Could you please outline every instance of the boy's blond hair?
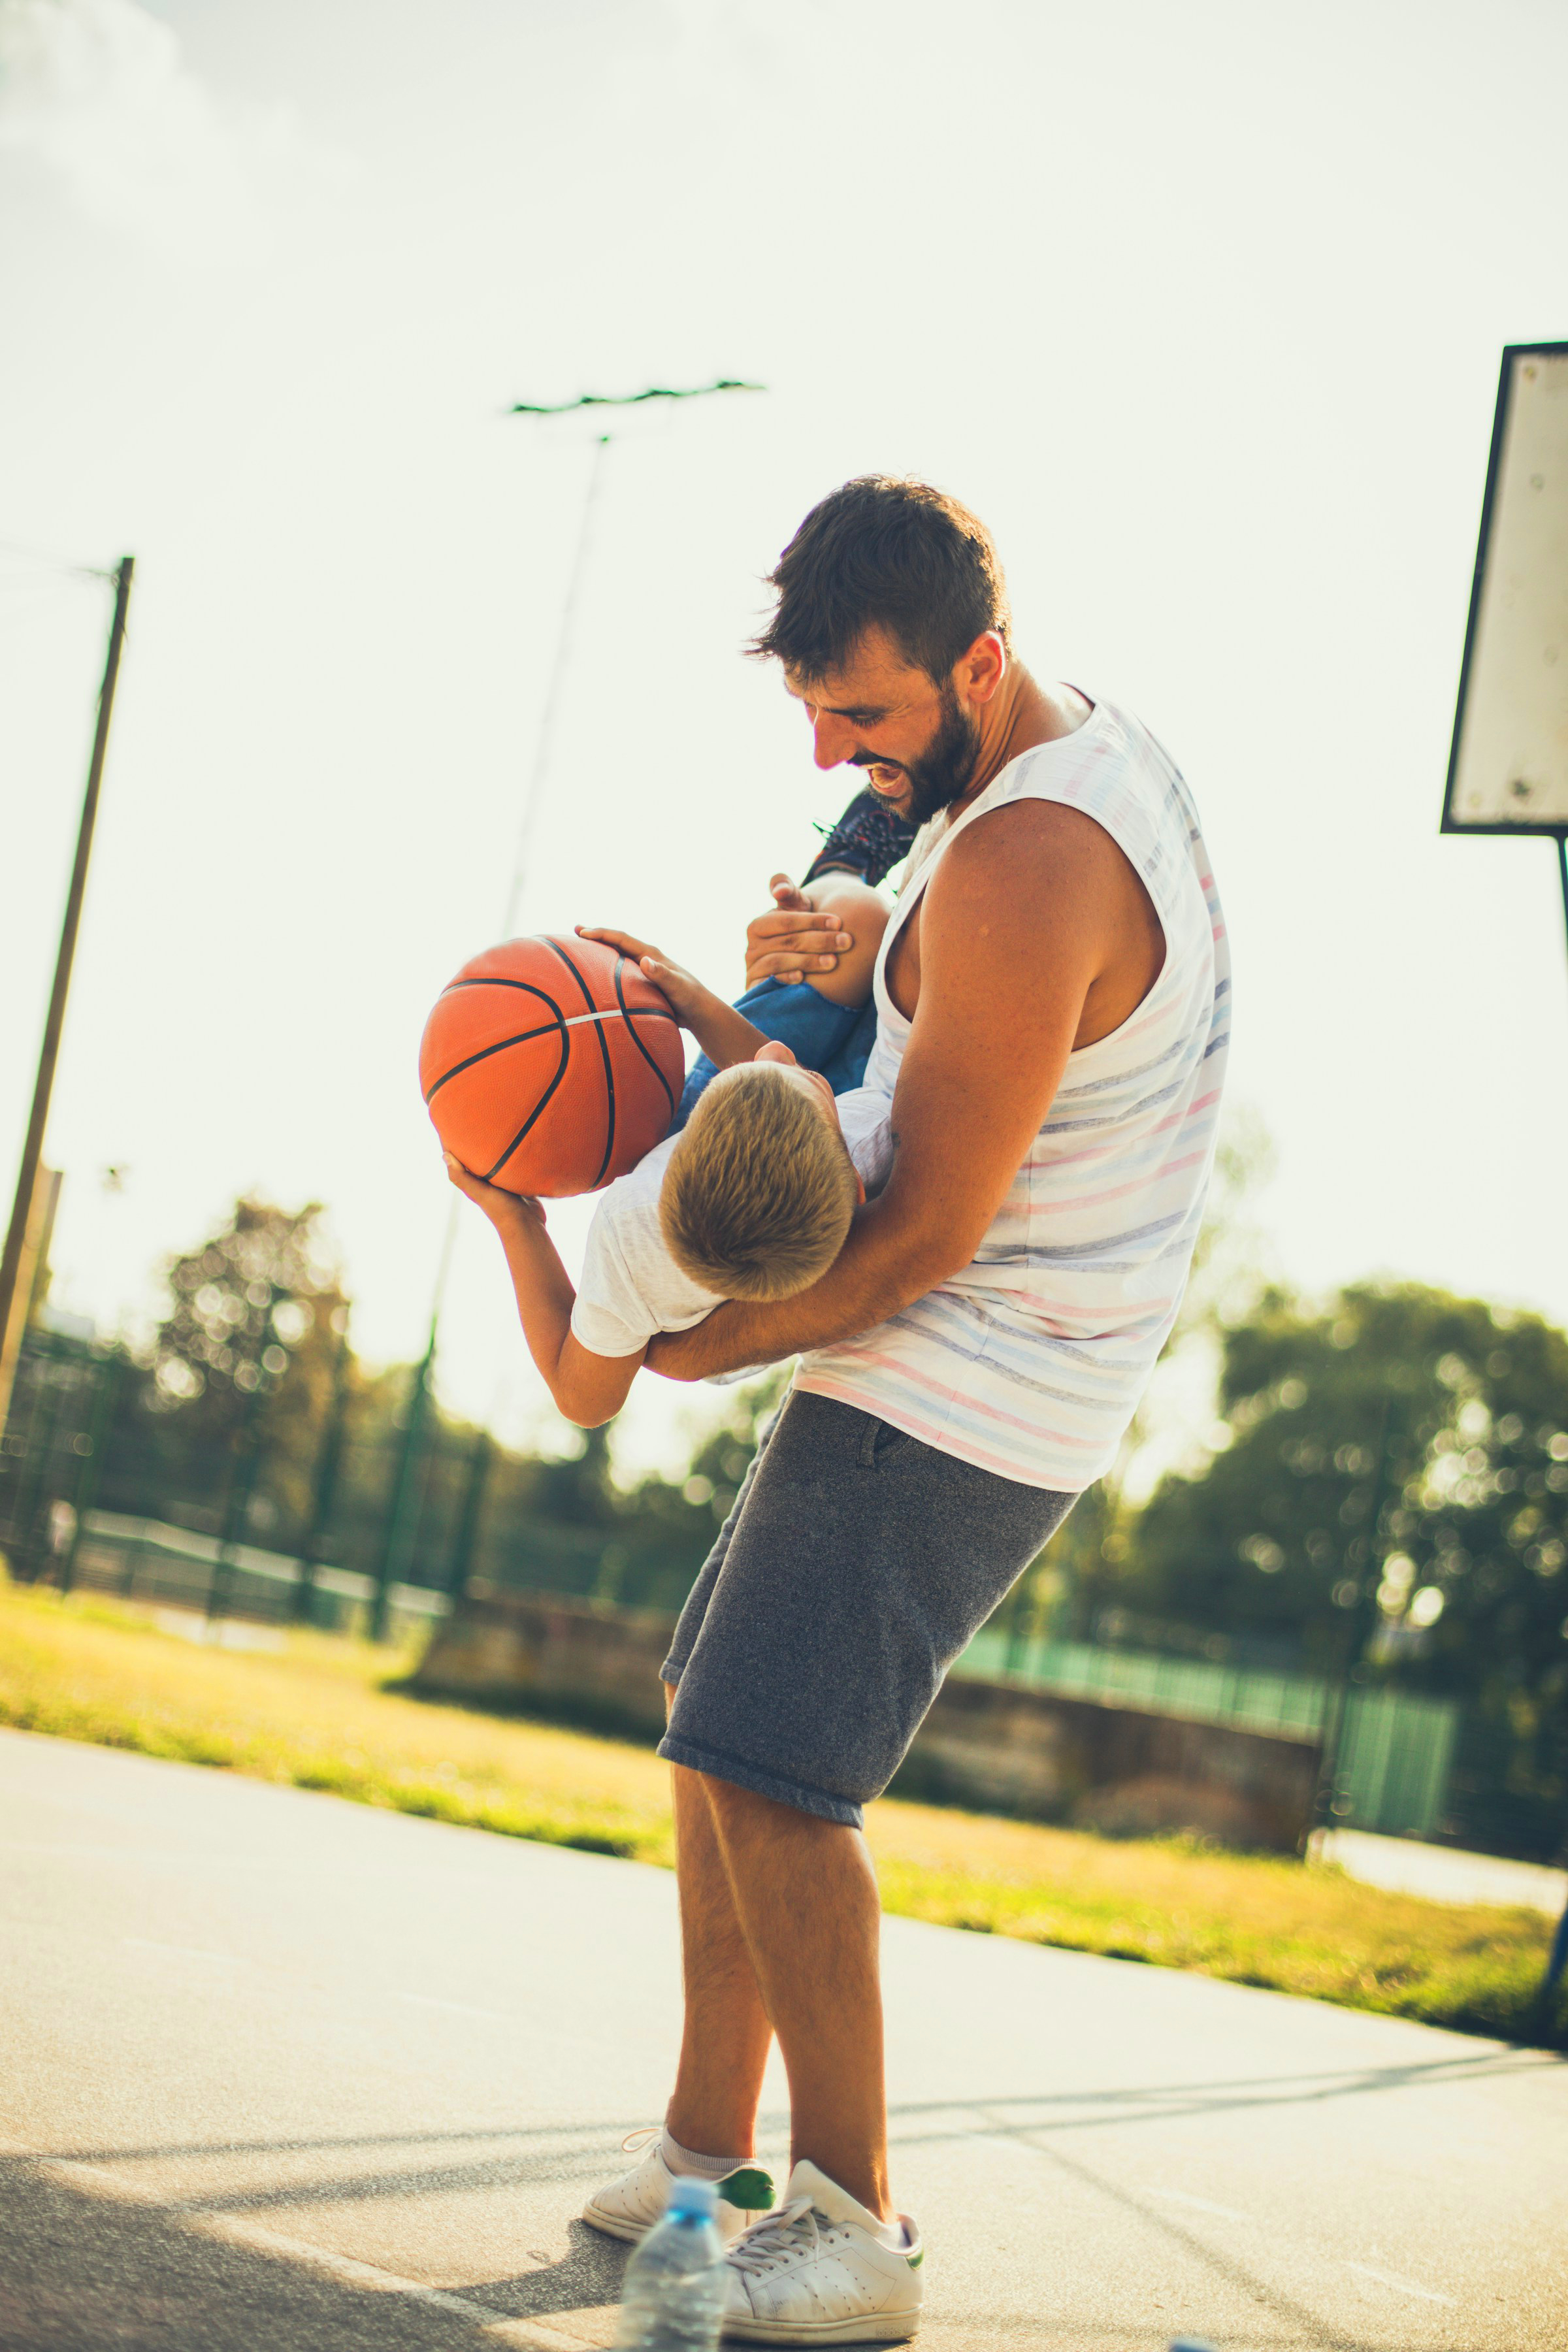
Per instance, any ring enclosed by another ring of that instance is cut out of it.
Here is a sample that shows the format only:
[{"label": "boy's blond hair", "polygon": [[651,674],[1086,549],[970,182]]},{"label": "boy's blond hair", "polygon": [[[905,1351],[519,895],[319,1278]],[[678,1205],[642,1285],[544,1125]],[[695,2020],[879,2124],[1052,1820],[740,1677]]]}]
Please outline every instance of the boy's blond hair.
[{"label": "boy's blond hair", "polygon": [[829,1268],[842,1247],[859,1195],[856,1174],[841,1133],[801,1085],[778,1065],[754,1062],[709,1087],[700,1099],[666,1169],[659,1197],[661,1231],[675,1260],[691,1278],[722,1297],[758,1301],[780,1300],[809,1286]]}]

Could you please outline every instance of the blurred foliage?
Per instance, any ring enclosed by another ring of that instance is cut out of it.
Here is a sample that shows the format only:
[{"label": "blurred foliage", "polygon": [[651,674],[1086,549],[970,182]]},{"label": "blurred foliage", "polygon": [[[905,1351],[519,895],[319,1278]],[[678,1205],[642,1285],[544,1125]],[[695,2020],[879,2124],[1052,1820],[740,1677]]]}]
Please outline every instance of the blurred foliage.
[{"label": "blurred foliage", "polygon": [[[383,1557],[394,1477],[414,1391],[414,1367],[367,1368],[353,1352],[342,1277],[321,1242],[318,1203],[292,1212],[244,1197],[216,1233],[166,1263],[169,1306],[144,1361],[119,1346],[96,1349],[58,1339],[33,1344],[14,1403],[7,1466],[16,1464],[0,1513],[24,1550],[38,1551],[51,1498],[79,1494],[97,1398],[107,1378],[112,1407],[93,1482],[94,1507],[216,1534],[225,1528],[240,1478],[245,1541],[374,1574]],[[572,1432],[575,1450],[552,1457],[505,1447],[432,1402],[426,1417],[414,1493],[409,1573],[415,1581],[447,1588],[464,1576],[580,1593],[672,1612],[679,1609],[730,1507],[754,1449],[759,1418],[776,1403],[784,1381],[779,1373],[730,1391],[724,1421],[700,1443],[689,1471],[672,1480],[652,1475],[626,1488],[613,1478],[608,1431]]]},{"label": "blurred foliage", "polygon": [[292,1213],[247,1197],[237,1202],[228,1223],[196,1249],[173,1257],[163,1270],[172,1302],[155,1339],[150,1372],[134,1395],[135,1444],[156,1456],[158,1486],[174,1491],[193,1522],[216,1524],[238,1444],[253,1444],[267,1469],[257,1517],[262,1531],[278,1523],[307,1524],[319,1436],[329,1413],[349,1317],[338,1269],[323,1255],[317,1230],[322,1211],[317,1202]]},{"label": "blurred foliage", "polygon": [[1133,1612],[1292,1646],[1319,1672],[1358,1662],[1361,1673],[1470,1701],[1477,1730],[1521,1821],[1534,1810],[1538,1842],[1550,1849],[1568,1822],[1568,1339],[1534,1315],[1514,1314],[1419,1285],[1353,1285],[1317,1309],[1271,1288],[1243,1324],[1223,1332],[1219,1407],[1211,1459],[1199,1475],[1167,1476],[1132,1524],[1117,1529],[1110,1542],[1114,1601]]}]

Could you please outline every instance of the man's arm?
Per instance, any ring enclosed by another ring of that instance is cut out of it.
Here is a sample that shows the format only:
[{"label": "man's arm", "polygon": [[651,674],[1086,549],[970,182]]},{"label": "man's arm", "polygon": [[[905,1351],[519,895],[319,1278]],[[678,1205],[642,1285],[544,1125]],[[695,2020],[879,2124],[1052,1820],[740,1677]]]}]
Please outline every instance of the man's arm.
[{"label": "man's arm", "polygon": [[501,1241],[529,1351],[562,1415],[582,1427],[595,1427],[613,1417],[625,1402],[644,1356],[603,1357],[584,1348],[570,1329],[575,1292],[545,1227],[542,1207],[534,1200],[509,1193],[475,1178],[449,1153],[445,1160],[450,1180],[489,1220]]},{"label": "man's arm", "polygon": [[892,1107],[895,1164],[884,1192],[858,1211],[840,1258],[813,1287],[773,1307],[728,1302],[689,1332],[658,1336],[647,1353],[649,1369],[687,1381],[829,1344],[872,1328],[971,1263],[1048,1110],[1082,1025],[1090,992],[1126,958],[1128,938],[1144,939],[1142,887],[1110,837],[1089,817],[1054,803],[1025,802],[987,814],[955,838],[929,883],[920,912],[920,995]]}]

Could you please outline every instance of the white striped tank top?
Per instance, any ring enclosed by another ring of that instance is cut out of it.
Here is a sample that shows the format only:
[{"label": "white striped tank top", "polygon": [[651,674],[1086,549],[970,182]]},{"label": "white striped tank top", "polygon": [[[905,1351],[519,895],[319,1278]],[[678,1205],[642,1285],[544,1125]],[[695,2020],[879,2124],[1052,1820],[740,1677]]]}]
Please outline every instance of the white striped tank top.
[{"label": "white striped tank top", "polygon": [[[885,935],[874,978],[879,1025],[865,1087],[889,1105],[911,1026],[889,997],[884,971],[889,949],[952,838],[994,809],[1026,798],[1062,803],[1092,817],[1117,843],[1144,883],[1165,933],[1166,955],[1158,979],[1138,1009],[1113,1034],[1072,1053],[1047,1118],[973,1262],[932,1291],[860,1337],[804,1355],[795,1385],[866,1410],[942,1451],[1024,1484],[1077,1493],[1108,1471],[1173,1321],[1186,1280],[1210,1176],[1229,1034],[1230,973],[1223,917],[1194,804],[1182,776],[1163,749],[1133,716],[1100,701],[1082,728],[1013,760],[942,838],[907,885]],[[863,1124],[853,1105],[845,1098],[846,1128]]]}]

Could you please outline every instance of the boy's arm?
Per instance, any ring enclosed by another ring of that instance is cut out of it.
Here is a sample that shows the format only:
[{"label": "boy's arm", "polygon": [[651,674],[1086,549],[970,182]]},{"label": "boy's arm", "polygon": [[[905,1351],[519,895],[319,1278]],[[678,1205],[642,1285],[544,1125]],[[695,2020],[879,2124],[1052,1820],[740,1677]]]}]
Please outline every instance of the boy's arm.
[{"label": "boy's arm", "polygon": [[[753,1060],[760,1047],[768,1042],[767,1035],[688,971],[665,957],[659,950],[624,932],[608,929],[578,927],[581,937],[609,945],[637,964],[645,977],[665,995],[681,1025],[692,1034],[700,1048],[721,1069]],[[853,945],[847,933],[836,933],[843,949]]]},{"label": "boy's arm", "polygon": [[542,1209],[537,1201],[506,1192],[472,1176],[448,1153],[445,1161],[451,1182],[478,1206],[494,1226],[502,1244],[529,1350],[560,1412],[581,1427],[595,1427],[611,1419],[625,1402],[646,1350],[624,1357],[600,1357],[582,1346],[570,1328],[575,1292],[546,1229]]}]

